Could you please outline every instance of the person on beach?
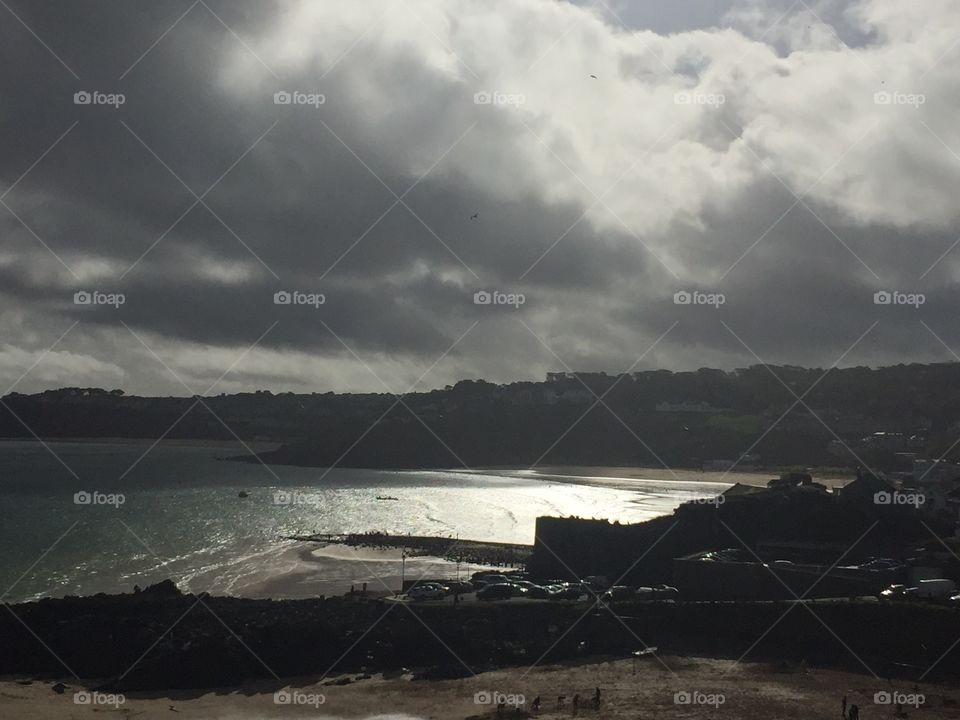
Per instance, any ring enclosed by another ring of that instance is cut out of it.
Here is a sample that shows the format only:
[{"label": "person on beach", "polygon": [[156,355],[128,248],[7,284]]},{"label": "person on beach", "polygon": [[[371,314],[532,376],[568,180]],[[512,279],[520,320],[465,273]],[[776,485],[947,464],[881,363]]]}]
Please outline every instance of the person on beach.
[{"label": "person on beach", "polygon": [[593,704],[595,708],[599,708],[601,695],[601,691],[599,686],[595,686],[595,692],[593,698]]},{"label": "person on beach", "polygon": [[531,707],[534,712],[539,712],[541,704],[541,699],[539,695],[534,698]]},{"label": "person on beach", "polygon": [[859,720],[859,707],[855,704],[851,704],[849,711],[849,720]]},{"label": "person on beach", "polygon": [[579,707],[579,692],[573,696],[572,706],[573,708],[573,714],[576,715],[578,711]]},{"label": "person on beach", "polygon": [[842,717],[846,720],[847,716],[847,696],[843,694],[842,701]]}]

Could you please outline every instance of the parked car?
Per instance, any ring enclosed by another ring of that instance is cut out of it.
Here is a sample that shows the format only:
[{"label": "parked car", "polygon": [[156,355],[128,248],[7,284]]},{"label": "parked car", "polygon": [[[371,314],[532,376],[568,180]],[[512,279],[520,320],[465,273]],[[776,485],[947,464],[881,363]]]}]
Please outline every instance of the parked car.
[{"label": "parked car", "polygon": [[408,598],[414,601],[443,599],[446,594],[446,589],[438,584],[428,583],[414,586],[409,589],[406,594]]},{"label": "parked car", "polygon": [[909,588],[902,584],[893,584],[879,594],[879,599],[887,601],[905,600],[915,595],[917,590],[916,588]]},{"label": "parked car", "polygon": [[524,588],[528,591],[539,586],[532,582],[527,580],[511,580],[510,582],[517,587]]},{"label": "parked car", "polygon": [[528,589],[527,597],[535,599],[551,599],[558,593],[560,589],[553,586],[534,585],[534,586]]},{"label": "parked car", "polygon": [[584,584],[595,590],[601,591],[611,587],[606,576],[592,575],[582,579],[583,584]]},{"label": "parked car", "polygon": [[858,568],[873,571],[882,571],[894,569],[902,567],[902,563],[894,559],[888,558],[875,558],[860,565]]},{"label": "parked car", "polygon": [[494,583],[485,586],[477,592],[477,598],[483,600],[500,600],[509,599],[520,591],[514,585],[507,583]]},{"label": "parked car", "polygon": [[634,591],[631,587],[620,585],[613,586],[602,594],[601,599],[606,602],[611,601],[628,599],[634,597]]},{"label": "parked car", "polygon": [[589,592],[579,583],[565,583],[557,587],[557,590],[552,599],[564,599],[577,600],[585,594]]},{"label": "parked car", "polygon": [[493,584],[507,584],[513,582],[506,575],[498,573],[484,573],[473,578],[474,583],[478,583],[482,586]]},{"label": "parked car", "polygon": [[666,598],[675,598],[679,596],[679,590],[675,587],[663,584],[658,585],[654,586],[655,596],[657,599]]}]

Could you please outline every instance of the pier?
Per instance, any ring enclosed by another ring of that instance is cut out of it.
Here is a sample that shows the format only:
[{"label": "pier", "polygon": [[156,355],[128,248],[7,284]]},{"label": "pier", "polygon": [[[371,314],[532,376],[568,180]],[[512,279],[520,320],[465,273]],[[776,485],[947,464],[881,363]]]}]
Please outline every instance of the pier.
[{"label": "pier", "polygon": [[432,556],[465,563],[511,567],[524,567],[533,551],[533,545],[462,539],[448,536],[410,535],[400,535],[377,532],[362,533],[318,533],[289,536],[284,539],[325,544],[340,544],[357,547],[402,548],[408,556]]}]

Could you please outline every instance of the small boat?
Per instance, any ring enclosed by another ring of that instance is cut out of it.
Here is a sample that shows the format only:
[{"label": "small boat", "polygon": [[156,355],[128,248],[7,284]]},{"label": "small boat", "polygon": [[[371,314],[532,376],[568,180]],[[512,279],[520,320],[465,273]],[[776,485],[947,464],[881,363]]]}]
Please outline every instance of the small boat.
[{"label": "small boat", "polygon": [[249,497],[249,493],[246,491],[241,491],[237,494],[239,498],[245,498]]},{"label": "small boat", "polygon": [[392,496],[385,496],[380,495],[376,496],[377,501],[378,500],[382,500],[395,501],[399,500],[399,498]]}]

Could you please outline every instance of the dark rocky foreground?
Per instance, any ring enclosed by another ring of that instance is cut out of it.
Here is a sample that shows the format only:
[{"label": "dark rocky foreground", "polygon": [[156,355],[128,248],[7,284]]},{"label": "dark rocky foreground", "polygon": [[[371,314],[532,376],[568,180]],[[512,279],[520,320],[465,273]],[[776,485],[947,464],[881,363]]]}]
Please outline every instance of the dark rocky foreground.
[{"label": "dark rocky foreground", "polygon": [[278,601],[183,595],[169,582],[137,594],[55,599],[10,606],[0,617],[0,674],[100,678],[105,690],[140,690],[232,686],[245,679],[387,671],[413,667],[421,677],[455,677],[499,666],[523,666],[602,653],[627,656],[647,643],[671,654],[699,654],[739,658],[773,625],[746,658],[839,667],[862,673],[918,679],[940,658],[926,680],[956,677],[960,669],[960,649],[950,647],[960,636],[960,610],[931,606],[882,604],[875,602],[822,601],[806,607],[784,603],[617,603],[611,610],[591,608],[587,603],[521,601],[503,604],[405,605],[377,599],[340,598]]}]

